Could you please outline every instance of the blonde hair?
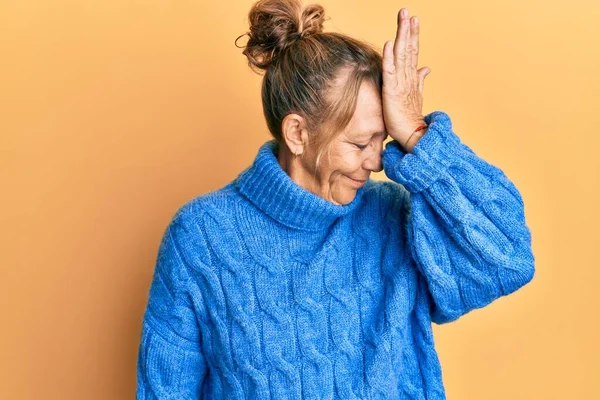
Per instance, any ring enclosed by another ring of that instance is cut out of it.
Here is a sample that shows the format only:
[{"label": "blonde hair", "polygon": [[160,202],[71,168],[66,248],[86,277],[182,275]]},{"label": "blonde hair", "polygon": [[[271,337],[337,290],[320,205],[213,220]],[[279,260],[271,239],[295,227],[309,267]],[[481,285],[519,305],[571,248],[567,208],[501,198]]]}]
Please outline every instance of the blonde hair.
[{"label": "blonde hair", "polygon": [[[249,66],[257,73],[265,73],[262,84],[262,96],[263,110],[269,130],[279,146],[283,141],[281,129],[283,118],[290,113],[297,113],[306,119],[312,142],[318,146],[315,169],[318,169],[323,155],[327,152],[337,133],[342,131],[349,123],[355,111],[359,90],[363,82],[369,82],[381,95],[382,81],[382,56],[372,45],[340,33],[323,31],[324,8],[316,3],[304,7],[299,0],[259,0],[252,7],[248,15],[250,30],[237,38],[247,35],[249,39],[242,53],[247,57]],[[344,81],[336,84],[340,76],[345,76]]]}]

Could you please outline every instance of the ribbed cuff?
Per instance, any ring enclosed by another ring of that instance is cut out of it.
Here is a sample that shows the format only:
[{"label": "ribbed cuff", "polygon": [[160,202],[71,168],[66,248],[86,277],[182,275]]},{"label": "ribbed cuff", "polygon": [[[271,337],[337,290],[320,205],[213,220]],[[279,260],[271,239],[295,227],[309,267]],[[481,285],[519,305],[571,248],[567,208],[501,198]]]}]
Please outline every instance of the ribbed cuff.
[{"label": "ribbed cuff", "polygon": [[382,162],[385,173],[388,178],[403,185],[410,193],[416,193],[424,190],[443,175],[449,166],[460,157],[461,150],[460,139],[452,130],[451,118],[444,111],[435,111],[423,117],[429,126],[425,134],[414,147],[411,153],[405,152],[400,144],[396,140],[388,142],[382,154]]}]

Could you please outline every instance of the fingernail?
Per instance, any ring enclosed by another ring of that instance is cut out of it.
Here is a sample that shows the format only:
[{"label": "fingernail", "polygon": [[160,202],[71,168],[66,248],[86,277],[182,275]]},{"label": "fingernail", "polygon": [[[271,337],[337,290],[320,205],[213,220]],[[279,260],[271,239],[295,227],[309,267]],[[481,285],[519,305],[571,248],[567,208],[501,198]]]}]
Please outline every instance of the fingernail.
[{"label": "fingernail", "polygon": [[402,16],[405,17],[408,15],[408,9],[404,8],[402,11]]}]

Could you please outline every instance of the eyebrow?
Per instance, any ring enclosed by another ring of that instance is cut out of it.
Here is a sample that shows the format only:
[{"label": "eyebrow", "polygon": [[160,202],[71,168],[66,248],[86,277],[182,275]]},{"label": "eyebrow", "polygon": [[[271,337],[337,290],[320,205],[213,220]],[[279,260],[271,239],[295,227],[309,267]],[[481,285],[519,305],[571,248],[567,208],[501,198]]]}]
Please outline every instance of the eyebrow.
[{"label": "eyebrow", "polygon": [[358,133],[357,136],[364,137],[368,136],[372,137],[377,136],[383,136],[387,135],[387,132],[385,131],[377,131],[379,132],[375,132],[371,133],[367,132]]}]

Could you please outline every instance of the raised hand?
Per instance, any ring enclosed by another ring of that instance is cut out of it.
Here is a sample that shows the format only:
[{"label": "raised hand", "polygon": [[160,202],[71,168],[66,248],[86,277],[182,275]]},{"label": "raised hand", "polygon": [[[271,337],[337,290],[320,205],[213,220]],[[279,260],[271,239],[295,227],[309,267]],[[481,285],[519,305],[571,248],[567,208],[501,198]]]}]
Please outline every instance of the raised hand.
[{"label": "raised hand", "polygon": [[383,83],[382,96],[383,114],[387,132],[390,136],[401,144],[408,151],[412,151],[412,148],[423,134],[424,130],[415,133],[415,129],[425,123],[422,111],[424,78],[429,74],[431,68],[425,67],[417,70],[419,47],[419,22],[416,16],[409,18],[408,8],[402,8],[398,14],[398,26],[394,43],[390,40],[385,43],[383,51]]}]

